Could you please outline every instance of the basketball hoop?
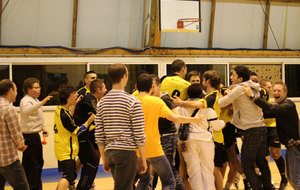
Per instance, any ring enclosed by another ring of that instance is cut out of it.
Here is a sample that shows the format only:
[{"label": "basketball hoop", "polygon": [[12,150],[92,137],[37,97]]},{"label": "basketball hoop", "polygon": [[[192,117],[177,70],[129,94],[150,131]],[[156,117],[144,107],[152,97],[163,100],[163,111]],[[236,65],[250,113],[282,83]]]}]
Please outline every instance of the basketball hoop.
[{"label": "basketball hoop", "polygon": [[184,28],[197,22],[201,22],[203,20],[200,18],[181,18],[183,19],[178,19],[177,24],[177,29],[184,29]]}]

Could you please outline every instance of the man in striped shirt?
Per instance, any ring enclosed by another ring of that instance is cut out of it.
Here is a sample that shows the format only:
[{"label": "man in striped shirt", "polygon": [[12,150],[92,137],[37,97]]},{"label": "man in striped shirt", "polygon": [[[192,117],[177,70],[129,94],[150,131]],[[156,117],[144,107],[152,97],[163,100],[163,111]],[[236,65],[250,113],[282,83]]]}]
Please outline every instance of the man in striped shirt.
[{"label": "man in striped shirt", "polygon": [[25,172],[20,162],[18,157],[17,150],[22,152],[28,147],[24,144],[24,140],[18,120],[15,108],[10,104],[15,102],[17,94],[17,87],[11,80],[5,79],[0,81],[0,189],[4,189],[5,183],[7,180],[11,186],[16,190],[29,190],[29,186],[27,180]]},{"label": "man in striped shirt", "polygon": [[144,115],[140,101],[136,98],[123,91],[128,81],[128,71],[125,65],[119,64],[114,64],[109,67],[108,74],[112,83],[112,90],[100,100],[97,106],[97,113],[95,122],[96,126],[95,135],[101,156],[103,159],[103,167],[105,172],[111,172],[115,183],[113,188],[116,190],[131,190],[133,187],[133,181],[138,169],[137,167],[138,161],[136,151],[138,148],[140,155],[140,167],[139,172],[144,174],[147,168],[145,152],[145,146],[146,138],[144,132],[144,128],[145,124],[144,119]]}]

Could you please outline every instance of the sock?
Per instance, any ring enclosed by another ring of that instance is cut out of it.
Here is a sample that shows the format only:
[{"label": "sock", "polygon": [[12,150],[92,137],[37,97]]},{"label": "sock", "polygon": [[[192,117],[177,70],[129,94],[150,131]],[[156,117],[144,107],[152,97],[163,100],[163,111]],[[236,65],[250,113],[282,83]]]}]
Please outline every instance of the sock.
[{"label": "sock", "polygon": [[226,184],[224,190],[229,190],[231,188],[232,184],[233,183],[226,182]]},{"label": "sock", "polygon": [[285,165],[284,158],[281,156],[279,159],[275,160],[277,167],[280,173],[282,179],[286,178],[285,171]]}]

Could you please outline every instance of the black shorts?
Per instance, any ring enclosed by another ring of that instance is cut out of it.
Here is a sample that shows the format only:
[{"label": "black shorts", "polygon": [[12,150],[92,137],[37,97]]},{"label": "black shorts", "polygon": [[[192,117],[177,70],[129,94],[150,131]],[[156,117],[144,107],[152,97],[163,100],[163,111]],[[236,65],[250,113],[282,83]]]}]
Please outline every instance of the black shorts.
[{"label": "black shorts", "polygon": [[76,165],[75,160],[71,159],[68,160],[58,161],[58,171],[63,173],[63,175],[67,173],[76,173]]},{"label": "black shorts", "polygon": [[58,161],[58,168],[59,172],[62,172],[63,174],[62,178],[64,178],[70,183],[68,184],[73,184],[77,176],[76,169],[76,165],[75,160],[71,159],[67,160],[61,161]]},{"label": "black shorts", "polygon": [[214,161],[215,167],[223,167],[223,165],[227,160],[227,155],[224,144],[219,143],[215,142],[214,141],[215,147],[215,154]]},{"label": "black shorts", "polygon": [[281,145],[279,141],[279,138],[276,127],[266,127],[268,131],[268,135],[267,139],[268,145],[269,146],[277,148],[281,148]]},{"label": "black shorts", "polygon": [[224,138],[224,144],[226,149],[227,149],[231,146],[233,145],[231,144],[236,144],[237,140],[236,142],[236,127],[232,124],[229,122],[227,122],[225,128],[224,127],[222,131]]}]

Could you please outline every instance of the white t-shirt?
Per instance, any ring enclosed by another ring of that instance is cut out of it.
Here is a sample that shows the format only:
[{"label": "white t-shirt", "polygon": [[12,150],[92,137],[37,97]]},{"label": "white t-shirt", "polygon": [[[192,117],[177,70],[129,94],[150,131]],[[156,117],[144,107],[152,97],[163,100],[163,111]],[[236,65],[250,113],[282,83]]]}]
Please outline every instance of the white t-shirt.
[{"label": "white t-shirt", "polygon": [[[209,141],[213,141],[213,130],[218,131],[222,129],[225,125],[223,120],[219,120],[217,115],[215,111],[211,108],[207,108],[205,109],[201,109],[199,110],[200,114],[197,113],[196,117],[197,116],[203,118],[203,122],[199,125],[192,123],[190,124],[189,135],[187,140],[194,140]],[[187,116],[191,116],[195,110],[196,109],[191,108],[177,107],[178,113],[181,115]]]}]

